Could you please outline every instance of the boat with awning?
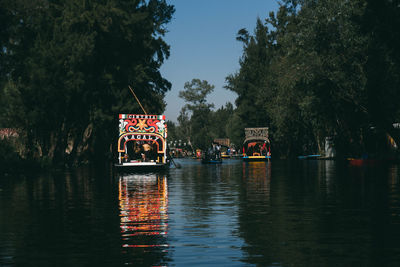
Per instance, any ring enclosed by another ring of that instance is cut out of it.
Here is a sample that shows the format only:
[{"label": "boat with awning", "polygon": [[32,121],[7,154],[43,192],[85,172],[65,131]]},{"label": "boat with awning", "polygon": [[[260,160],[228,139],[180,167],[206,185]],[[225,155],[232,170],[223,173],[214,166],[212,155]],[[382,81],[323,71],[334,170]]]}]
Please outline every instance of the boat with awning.
[{"label": "boat with awning", "polygon": [[243,161],[267,161],[271,159],[271,155],[270,142],[268,134],[268,127],[260,127],[256,128],[245,128],[245,139],[243,145]]},{"label": "boat with awning", "polygon": [[165,117],[164,115],[130,114],[119,114],[119,134],[117,146],[118,152],[118,162],[114,165],[120,170],[136,170],[149,169],[151,170],[164,169],[169,166],[169,162],[167,152],[167,127]]}]

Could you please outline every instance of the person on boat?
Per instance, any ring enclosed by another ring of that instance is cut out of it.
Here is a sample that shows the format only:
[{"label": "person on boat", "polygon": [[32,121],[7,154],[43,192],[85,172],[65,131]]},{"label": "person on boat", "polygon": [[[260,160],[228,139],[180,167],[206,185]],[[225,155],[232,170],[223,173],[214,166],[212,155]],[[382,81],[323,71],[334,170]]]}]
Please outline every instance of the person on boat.
[{"label": "person on boat", "polygon": [[122,157],[124,162],[128,162],[129,158],[128,154],[127,153]]},{"label": "person on boat", "polygon": [[143,152],[144,158],[143,156],[144,161],[148,161],[150,158],[151,147],[148,143],[144,143],[143,146]]},{"label": "person on boat", "polygon": [[217,152],[216,156],[217,160],[220,160],[221,158],[221,146],[219,143],[217,146]]},{"label": "person on boat", "polygon": [[261,155],[265,156],[267,153],[267,143],[266,145],[267,141],[264,141],[263,145],[261,149]]},{"label": "person on boat", "polygon": [[216,159],[215,158],[215,144],[212,144],[204,154],[204,158],[203,159],[207,161],[212,160]]},{"label": "person on boat", "polygon": [[211,159],[214,152],[214,147],[212,146],[210,146],[207,152],[208,153],[205,153],[206,158],[207,160]]},{"label": "person on boat", "polygon": [[150,152],[151,156],[150,155],[151,159],[152,160],[157,161],[158,154],[157,153],[157,146],[156,142],[153,142],[151,146],[151,154]]},{"label": "person on boat", "polygon": [[132,158],[135,160],[140,159],[141,157],[141,150],[139,145],[135,142],[134,145],[134,150]]}]

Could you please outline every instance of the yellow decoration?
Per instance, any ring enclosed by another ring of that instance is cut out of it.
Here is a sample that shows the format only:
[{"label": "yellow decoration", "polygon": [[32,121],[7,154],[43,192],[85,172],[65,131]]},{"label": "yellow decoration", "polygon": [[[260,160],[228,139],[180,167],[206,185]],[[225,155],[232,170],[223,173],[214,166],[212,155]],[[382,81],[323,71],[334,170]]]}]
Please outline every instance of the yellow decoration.
[{"label": "yellow decoration", "polygon": [[139,125],[140,130],[143,130],[146,126],[147,128],[146,122],[145,124],[146,120],[145,119],[141,120],[140,118],[139,121],[137,125],[138,127]]}]

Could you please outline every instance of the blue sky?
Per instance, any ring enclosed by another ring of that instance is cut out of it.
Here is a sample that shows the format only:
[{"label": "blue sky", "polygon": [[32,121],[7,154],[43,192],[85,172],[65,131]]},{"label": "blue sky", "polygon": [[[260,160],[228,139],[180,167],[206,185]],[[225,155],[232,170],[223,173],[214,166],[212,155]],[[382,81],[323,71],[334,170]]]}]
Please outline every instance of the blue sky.
[{"label": "blue sky", "polygon": [[239,70],[239,60],[242,53],[242,44],[236,40],[236,35],[239,29],[245,28],[252,34],[258,17],[263,20],[268,16],[269,12],[278,10],[279,4],[277,0],[167,0],[168,4],[175,5],[175,11],[172,21],[165,27],[169,30],[164,39],[171,47],[170,51],[171,55],[161,68],[162,75],[172,83],[172,89],[166,95],[165,100],[167,104],[165,114],[168,120],[176,122],[180,110],[185,104],[183,100],[178,97],[179,91],[184,90],[184,83],[195,78],[206,80],[215,86],[214,92],[208,98],[208,103],[214,103],[216,109],[230,102],[234,104],[236,94],[223,88],[225,84],[225,78]]}]

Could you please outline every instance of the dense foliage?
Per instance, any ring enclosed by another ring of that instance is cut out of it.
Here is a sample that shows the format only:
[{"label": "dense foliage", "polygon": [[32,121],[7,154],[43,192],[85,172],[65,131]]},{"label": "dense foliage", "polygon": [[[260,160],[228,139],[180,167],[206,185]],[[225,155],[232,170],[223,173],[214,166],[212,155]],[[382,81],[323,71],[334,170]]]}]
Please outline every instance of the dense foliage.
[{"label": "dense foliage", "polygon": [[[180,94],[187,104],[181,110],[177,125],[168,121],[170,139],[179,139],[191,144],[193,148],[206,148],[214,138],[228,138],[239,148],[243,140],[244,127],[270,127],[273,155],[286,157],[300,154],[322,152],[325,137],[333,137],[338,154],[356,156],[363,154],[385,154],[388,134],[400,145],[400,135],[392,125],[400,120],[400,20],[400,0],[282,0],[279,10],[271,13],[264,21],[257,19],[254,32],[250,33],[247,29],[240,29],[236,37],[243,45],[243,56],[239,59],[240,69],[226,78],[226,88],[237,94],[236,107],[229,103],[215,111],[206,98],[215,88],[207,82],[197,79],[187,82]],[[164,0],[106,0],[102,1],[82,0],[59,1],[41,0],[0,0],[0,108],[0,127],[17,128],[25,145],[24,157],[63,161],[81,162],[89,158],[102,157],[111,153],[116,126],[115,117],[118,112],[142,112],[131,96],[128,85],[132,86],[147,111],[160,114],[165,108],[164,95],[172,85],[160,75],[159,68],[169,54],[169,46],[161,39],[175,9]]]},{"label": "dense foliage", "polygon": [[103,1],[81,0],[58,1],[42,0],[0,0],[0,21],[2,26],[0,30],[0,86],[1,93],[0,106],[0,127],[10,127],[19,129],[26,143],[25,157],[46,158],[50,160],[80,162],[97,156],[103,157],[112,150],[110,146],[116,135],[116,114],[125,112],[130,113],[142,112],[128,88],[131,84],[146,111],[157,114],[166,108],[163,98],[165,93],[172,85],[162,77],[159,71],[160,66],[169,55],[169,47],[162,38],[166,31],[164,27],[171,19],[174,8],[163,0],[107,0]]},{"label": "dense foliage", "polygon": [[394,129],[393,124],[400,121],[400,30],[400,1],[390,0],[377,1],[369,0],[287,0],[282,2],[277,14],[271,12],[264,22],[258,18],[253,35],[245,29],[238,30],[237,38],[243,45],[243,54],[239,61],[240,70],[226,78],[226,88],[237,93],[236,108],[229,106],[230,112],[222,118],[217,115],[225,111],[203,110],[204,116],[196,116],[182,110],[177,130],[187,127],[185,134],[190,137],[206,129],[202,135],[209,137],[229,137],[234,144],[241,146],[245,127],[269,127],[274,155],[286,157],[310,153],[323,153],[325,137],[333,137],[338,155],[357,156],[368,153],[377,156],[388,153],[387,149],[388,134],[400,145],[400,134]]}]

